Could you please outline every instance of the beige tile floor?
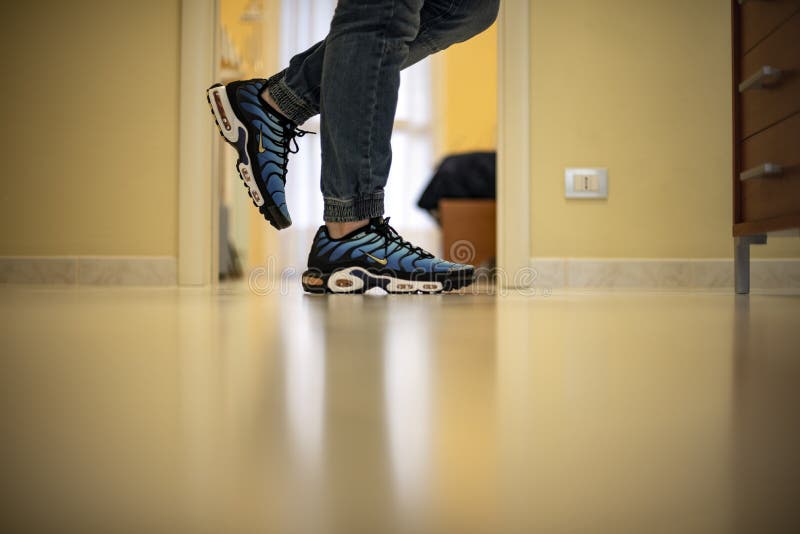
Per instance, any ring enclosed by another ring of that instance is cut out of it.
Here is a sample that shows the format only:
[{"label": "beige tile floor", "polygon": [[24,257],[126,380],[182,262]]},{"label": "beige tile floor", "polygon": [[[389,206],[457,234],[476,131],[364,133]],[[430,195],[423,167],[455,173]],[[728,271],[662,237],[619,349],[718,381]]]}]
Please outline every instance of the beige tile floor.
[{"label": "beige tile floor", "polygon": [[2,492],[1,532],[152,533],[741,533],[800,533],[800,297],[772,295],[604,293],[488,296],[308,297],[296,291],[257,296],[239,286],[209,290],[6,287],[0,287],[0,367]]}]

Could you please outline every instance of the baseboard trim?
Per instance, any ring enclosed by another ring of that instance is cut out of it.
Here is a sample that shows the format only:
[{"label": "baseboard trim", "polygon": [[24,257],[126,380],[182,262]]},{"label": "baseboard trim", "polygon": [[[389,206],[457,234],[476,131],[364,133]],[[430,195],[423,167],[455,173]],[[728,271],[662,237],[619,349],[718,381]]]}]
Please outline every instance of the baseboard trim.
[{"label": "baseboard trim", "polygon": [[[621,258],[617,259],[531,258],[531,266],[536,273],[535,286],[553,288],[618,288],[641,289],[720,289],[734,287],[733,259],[653,259]],[[751,259],[751,287],[757,289],[800,289],[800,259]]]},{"label": "baseboard trim", "polygon": [[138,286],[168,286],[177,284],[177,262],[175,257],[161,256],[0,256],[0,283],[13,284],[32,284]]}]

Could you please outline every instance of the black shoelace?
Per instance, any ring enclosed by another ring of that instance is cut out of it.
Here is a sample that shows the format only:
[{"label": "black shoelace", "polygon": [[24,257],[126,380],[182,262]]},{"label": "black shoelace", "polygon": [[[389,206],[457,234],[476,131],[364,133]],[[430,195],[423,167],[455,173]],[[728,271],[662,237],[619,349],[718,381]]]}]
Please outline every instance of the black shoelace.
[{"label": "black shoelace", "polygon": [[315,135],[315,132],[302,130],[292,123],[282,124],[280,129],[274,128],[267,123],[266,128],[281,140],[276,143],[281,151],[276,150],[271,147],[264,147],[266,151],[278,155],[281,159],[280,167],[282,171],[281,179],[285,180],[288,164],[288,158],[289,154],[296,154],[299,150],[299,146],[296,139],[307,134]]},{"label": "black shoelace", "polygon": [[388,257],[388,249],[390,244],[396,243],[401,247],[407,249],[407,253],[403,255],[401,259],[415,253],[422,258],[432,258],[435,256],[418,246],[415,246],[411,243],[403,239],[399,234],[389,223],[390,217],[387,217],[379,222],[374,224],[375,233],[381,236],[385,239],[384,248],[384,257]]}]

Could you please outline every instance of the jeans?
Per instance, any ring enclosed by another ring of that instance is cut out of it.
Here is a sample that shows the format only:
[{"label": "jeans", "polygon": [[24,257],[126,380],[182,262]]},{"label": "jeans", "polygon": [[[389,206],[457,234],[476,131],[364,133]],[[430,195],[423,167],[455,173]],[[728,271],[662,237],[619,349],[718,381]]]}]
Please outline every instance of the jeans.
[{"label": "jeans", "polygon": [[[291,59],[289,66],[269,79],[267,85],[269,93],[289,119],[299,125],[318,113],[321,117],[321,137],[322,155],[321,188],[324,200],[324,221],[329,222],[357,221],[383,215],[383,197],[391,163],[391,137],[397,101],[401,70],[455,43],[464,41],[488,28],[496,18],[500,0],[339,0],[326,38]],[[482,75],[477,65],[475,76]]]}]

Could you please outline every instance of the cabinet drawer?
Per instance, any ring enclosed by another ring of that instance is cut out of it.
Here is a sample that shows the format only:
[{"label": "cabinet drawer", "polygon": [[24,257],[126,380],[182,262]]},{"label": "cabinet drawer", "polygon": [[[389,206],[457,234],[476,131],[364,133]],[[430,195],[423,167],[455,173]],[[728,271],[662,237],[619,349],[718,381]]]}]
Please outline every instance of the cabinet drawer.
[{"label": "cabinet drawer", "polygon": [[778,79],[767,77],[765,85],[755,84],[750,88],[741,91],[740,99],[741,121],[741,139],[746,138],[786,117],[800,109],[800,36],[800,11],[788,21],[744,56],[740,64],[740,82],[747,80],[767,66],[781,70],[781,74]]},{"label": "cabinet drawer", "polygon": [[785,21],[794,13],[800,9],[800,0],[748,0],[741,7],[741,53],[746,53],[780,24]]},{"label": "cabinet drawer", "polygon": [[773,217],[800,213],[800,112],[740,143],[741,155],[741,170],[755,169],[767,163],[780,165],[783,171],[780,175],[751,178],[741,182],[742,212],[743,222],[751,222]]}]

